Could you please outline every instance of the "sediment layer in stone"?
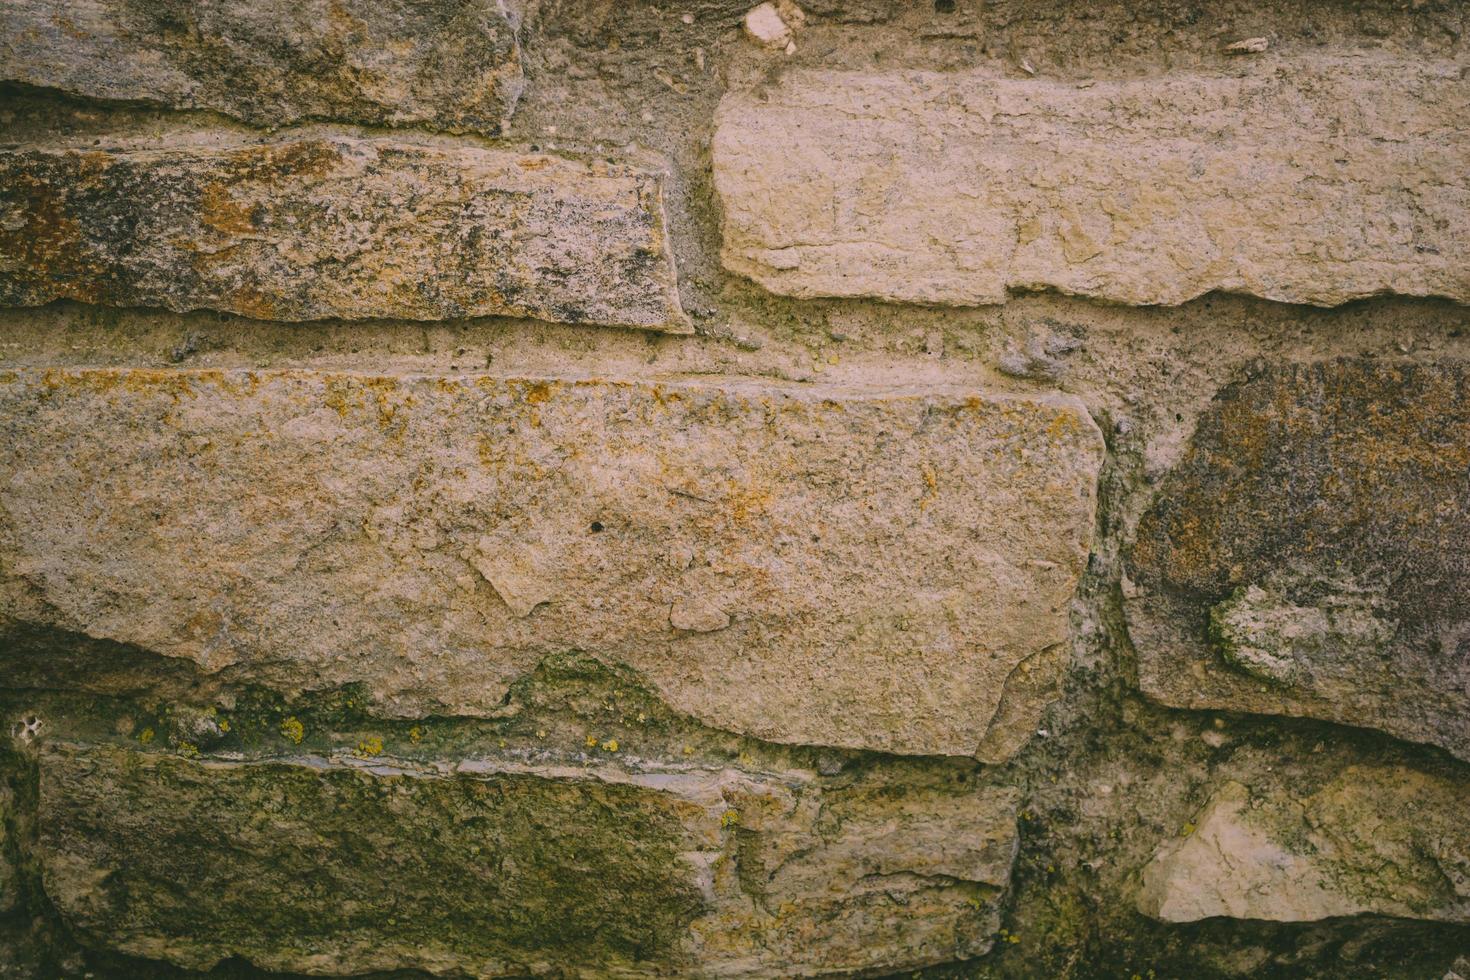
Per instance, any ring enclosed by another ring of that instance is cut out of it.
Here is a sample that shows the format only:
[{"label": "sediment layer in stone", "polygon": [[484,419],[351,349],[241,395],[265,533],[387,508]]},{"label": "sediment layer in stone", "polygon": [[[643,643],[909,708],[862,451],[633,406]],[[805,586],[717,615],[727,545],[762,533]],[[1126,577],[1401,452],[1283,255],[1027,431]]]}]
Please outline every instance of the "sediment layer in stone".
[{"label": "sediment layer in stone", "polygon": [[1146,914],[1170,922],[1189,922],[1218,916],[1292,922],[1368,914],[1461,923],[1470,921],[1470,790],[1463,783],[1402,768],[1351,766],[1309,794],[1294,786],[1222,784],[1182,838],[1163,846],[1143,872],[1137,907]]},{"label": "sediment layer in stone", "polygon": [[0,374],[0,592],[8,619],[184,658],[222,676],[298,689],[362,682],[380,711],[399,716],[496,714],[509,684],[547,656],[577,649],[636,669],[667,702],[710,725],[778,741],[940,754],[1006,757],[1018,748],[1055,690],[1034,680],[1042,662],[1065,656],[1069,603],[1090,547],[1102,439],[1075,400],[948,389],[881,390],[739,381],[650,383],[447,376],[397,377],[279,371],[50,370]]},{"label": "sediment layer in stone", "polygon": [[114,746],[53,744],[39,756],[39,859],[46,891],[70,926],[90,944],[203,970],[232,955],[266,969],[338,974],[407,968],[490,977],[555,971],[582,976],[704,975],[730,976],[809,975],[909,968],[976,955],[988,949],[1016,850],[1015,793],[992,789],[887,791],[858,782],[824,789],[811,774],[743,772],[735,769],[595,767],[479,760],[400,767],[387,760],[350,764],[309,757],[254,762],[195,760]]},{"label": "sediment layer in stone", "polygon": [[195,135],[167,137],[146,148],[16,149],[0,152],[0,305],[38,305],[60,298],[107,305],[219,310],[267,320],[395,318],[429,320],[495,315],[688,333],[667,236],[659,173],[630,166],[517,150],[372,138],[312,137],[257,143]]},{"label": "sediment layer in stone", "polygon": [[1302,366],[1268,366],[1223,390],[1202,417],[1183,459],[1166,479],[1139,526],[1129,565],[1138,588],[1126,605],[1143,691],[1166,704],[1305,716],[1378,729],[1470,758],[1470,576],[1470,368],[1461,360],[1422,364],[1345,360]]},{"label": "sediment layer in stone", "polygon": [[1010,290],[1049,289],[1126,304],[1176,304],[1215,290],[1327,306],[1377,294],[1436,295],[1470,302],[1470,125],[1470,87],[1459,64],[1362,55],[1254,59],[1227,74],[1181,73],[1133,79],[1064,82],[969,73],[792,71],[760,90],[730,94],[721,104],[713,146],[714,180],[724,208],[723,264],[775,292],[800,297],[848,296],[951,305],[1001,303]]},{"label": "sediment layer in stone", "polygon": [[206,4],[162,0],[7,0],[0,24],[0,78],[94,98],[151,102],[170,107],[214,110],[258,125],[277,126],[308,118],[378,124],[420,124],[500,135],[524,86],[516,30],[500,0],[223,0]]}]

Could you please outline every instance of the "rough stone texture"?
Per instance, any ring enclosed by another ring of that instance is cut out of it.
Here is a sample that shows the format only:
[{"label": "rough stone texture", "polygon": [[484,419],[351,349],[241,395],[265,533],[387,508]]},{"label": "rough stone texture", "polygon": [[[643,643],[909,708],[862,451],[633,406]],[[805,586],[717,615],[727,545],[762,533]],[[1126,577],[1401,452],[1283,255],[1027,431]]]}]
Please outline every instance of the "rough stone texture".
[{"label": "rough stone texture", "polygon": [[1173,922],[1189,922],[1216,916],[1294,922],[1367,914],[1470,923],[1470,788],[1463,783],[1409,770],[1353,766],[1303,799],[1294,787],[1275,785],[1254,789],[1229,781],[1216,791],[1187,836],[1163,846],[1143,872],[1137,907],[1147,915]]},{"label": "rough stone texture", "polygon": [[715,726],[781,741],[925,753],[1003,757],[1015,751],[1053,692],[1033,679],[1068,640],[1068,604],[1089,551],[1102,440],[1088,415],[1070,397],[993,395],[974,390],[888,390],[741,382],[670,384],[251,372],[55,370],[0,375],[0,553],[5,615],[16,621],[129,644],[291,690],[364,681],[384,712],[402,716],[496,713],[509,683],[550,654],[576,648],[638,669],[670,704]]},{"label": "rough stone texture", "polygon": [[715,184],[724,208],[723,264],[779,294],[801,297],[839,296],[954,305],[1004,303],[1010,290],[1050,289],[1127,304],[1178,304],[1216,289],[1301,304],[1332,305],[1376,294],[1437,295],[1470,302],[1470,126],[1470,86],[1457,62],[1411,62],[1369,55],[1253,60],[1230,74],[1182,73],[1137,79],[1073,82],[995,77],[987,73],[792,71],[773,84],[723,99],[713,146]]},{"label": "rough stone texture", "polygon": [[688,333],[668,244],[659,173],[624,165],[516,150],[380,139],[315,137],[260,143],[178,136],[161,146],[133,149],[18,149],[0,152],[0,304],[36,305],[60,298],[112,305],[221,310],[267,320],[394,318],[425,320],[500,315]]},{"label": "rough stone texture", "polygon": [[697,963],[708,976],[814,975],[853,970],[904,969],[984,952],[998,923],[994,902],[1008,880],[1016,849],[1015,796],[1011,790],[883,793],[856,784],[824,791],[807,776],[692,768],[646,771],[611,765],[594,768],[470,760],[438,768],[403,768],[382,760],[352,765],[312,757],[252,762],[197,761],[117,747],[55,744],[40,757],[40,859],[45,886],[68,923],[92,943],[201,970],[236,955],[261,968],[331,974],[407,968],[487,977],[558,972],[582,976],[670,975]]},{"label": "rough stone texture", "polygon": [[[975,287],[962,262],[1037,232],[1016,268],[1075,270],[1077,287],[1204,288],[1259,241],[1302,247],[1246,271],[1344,294],[1377,276],[1462,273],[1470,3],[1441,0],[778,0],[789,44],[757,44],[743,26],[754,0],[509,0],[525,86],[506,127],[494,92],[463,81],[510,62],[423,61],[503,38],[439,25],[446,2],[234,0],[231,17],[282,16],[263,31],[221,30],[222,0],[56,2],[124,25],[187,18],[201,31],[134,31],[104,77],[160,78],[174,52],[199,51],[197,86],[261,114],[243,122],[217,113],[0,81],[0,154],[225,155],[257,145],[360,141],[450,156],[520,154],[658,175],[622,210],[666,215],[669,263],[631,283],[593,244],[527,261],[539,295],[607,273],[586,292],[698,331],[685,335],[456,313],[485,277],[470,266],[526,240],[452,238],[478,215],[415,210],[465,193],[455,165],[418,173],[402,199],[343,185],[310,220],[272,207],[318,175],[283,172],[240,193],[295,244],[284,253],[203,201],[180,209],[190,236],[169,231],[165,169],[88,189],[89,231],[169,296],[201,266],[240,255],[270,267],[357,248],[363,214],[401,229],[358,265],[361,296],[401,287],[442,320],[285,320],[72,301],[0,309],[0,469],[0,857],[19,887],[0,917],[0,980],[202,980],[176,962],[213,963],[210,980],[338,974],[410,980],[494,972],[539,976],[924,976],[932,980],[1421,980],[1470,975],[1462,854],[1470,760],[1364,725],[1383,704],[1414,738],[1462,737],[1465,681],[1451,659],[1467,574],[1453,472],[1467,443],[1455,401],[1342,375],[1369,418],[1337,427],[1330,468],[1283,424],[1209,454],[1189,441],[1222,387],[1343,356],[1435,370],[1470,361],[1470,308],[1445,298],[1392,296],[1314,307],[1216,291],[1181,305],[1115,303],[999,276],[996,306],[779,295],[726,268],[713,145],[719,104],[753,106],[768,212],[816,228],[815,205],[920,255],[971,248],[932,267],[866,261],[852,276],[914,294],[951,260],[950,282]],[[1221,518],[1220,581],[1203,588],[1140,575],[1136,535],[1181,461],[1197,457],[1230,499],[1211,510],[1209,479],[1186,509]],[[401,84],[383,104],[437,120],[302,119],[252,90],[260,63],[299,101],[353,88],[364,56],[445,82],[434,100]],[[985,406],[1070,413],[1108,439],[1039,454],[954,405],[978,391]],[[0,230],[66,289],[92,281],[49,244],[70,228],[4,208]],[[1207,838],[1239,853],[1184,855],[1159,874],[1161,919],[1138,911],[1141,873],[1160,851]],[[810,78],[892,80],[893,99],[837,105],[872,88],[833,86],[805,117],[781,100]],[[1016,503],[1050,484],[1098,489],[1095,520]],[[979,204],[1023,191],[1037,205],[1001,237],[975,234]],[[335,260],[308,266],[280,301],[294,309],[338,281]],[[337,30],[332,9],[360,18],[334,57],[299,45]],[[514,212],[570,233],[604,212]],[[90,41],[60,36],[52,70],[74,70]],[[687,327],[662,298],[675,266]],[[1234,493],[1256,468],[1279,493]],[[478,101],[478,121],[453,123],[444,107]],[[788,141],[776,122],[801,116],[814,126]],[[1070,528],[1093,526],[1085,567]],[[180,261],[147,272],[160,240]],[[860,189],[821,183],[848,165]],[[1263,406],[1299,398],[1283,380]],[[1398,513],[1442,514],[1427,530]],[[1000,591],[974,567],[1006,569]],[[1404,611],[1411,591],[1437,611]]]},{"label": "rough stone texture", "polygon": [[15,795],[4,781],[0,779],[0,915],[13,911],[19,903],[19,878],[13,857],[9,828]]},{"label": "rough stone texture", "polygon": [[1432,743],[1470,760],[1470,475],[1470,369],[1459,359],[1423,364],[1342,360],[1303,366],[1263,366],[1246,381],[1225,387],[1201,419],[1184,458],[1169,475],[1139,526],[1130,564],[1138,589],[1129,603],[1128,627],[1138,654],[1140,683],[1146,693],[1170,705],[1291,714],[1381,729],[1403,738]]},{"label": "rough stone texture", "polygon": [[102,99],[140,100],[172,107],[215,110],[252,123],[275,126],[307,118],[396,125],[413,123],[500,135],[524,86],[516,30],[500,0],[214,0],[183,4],[165,0],[8,0],[0,24],[0,78]]}]

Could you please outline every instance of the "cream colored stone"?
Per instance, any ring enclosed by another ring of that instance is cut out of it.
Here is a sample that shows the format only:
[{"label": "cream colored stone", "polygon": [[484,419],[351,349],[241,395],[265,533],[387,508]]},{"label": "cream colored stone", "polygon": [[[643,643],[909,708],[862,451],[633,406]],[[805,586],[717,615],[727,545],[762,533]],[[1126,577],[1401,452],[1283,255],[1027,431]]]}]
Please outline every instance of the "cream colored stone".
[{"label": "cream colored stone", "polygon": [[1225,49],[1227,53],[1236,55],[1245,54],[1255,54],[1262,53],[1268,50],[1270,43],[1268,38],[1259,36],[1240,40],[1229,45]]},{"label": "cream colored stone", "polygon": [[773,48],[785,48],[792,40],[791,29],[778,10],[776,4],[771,2],[763,2],[748,11],[743,20],[744,28],[748,36],[762,45]]},{"label": "cream colored stone", "polygon": [[670,609],[670,623],[675,629],[698,632],[713,632],[727,628],[730,624],[730,616],[723,610],[699,597],[689,597],[676,600]]},{"label": "cream colored stone", "polygon": [[712,725],[776,741],[971,756],[997,722],[1010,733],[987,749],[987,759],[1013,754],[1055,689],[1027,680],[1035,655],[1067,644],[1069,603],[1090,548],[1102,440],[1087,412],[1071,397],[993,394],[965,389],[879,389],[742,381],[649,383],[449,376],[405,377],[289,372],[54,370],[0,374],[0,618],[138,646],[227,676],[300,689],[363,682],[382,713],[494,715],[509,685],[548,655],[578,649],[634,668],[672,705]]},{"label": "cream colored stone", "polygon": [[477,546],[478,554],[471,562],[515,615],[522,618],[531,614],[537,606],[552,601],[554,593],[544,570],[538,567],[532,559],[517,554],[499,555],[492,537],[485,536]]},{"label": "cream colored stone", "polygon": [[724,266],[780,294],[802,297],[840,296],[963,306],[1004,302],[1010,290],[1048,289],[1126,304],[1177,304],[1214,290],[1324,306],[1384,293],[1470,298],[1470,147],[1470,85],[1460,64],[1447,61],[1403,61],[1377,54],[1244,61],[1228,74],[1185,73],[1084,83],[995,77],[982,73],[795,71],[756,91],[731,93],[721,103],[713,145],[714,182],[724,208]]},{"label": "cream colored stone", "polygon": [[1295,786],[1269,785],[1252,789],[1234,781],[1223,784],[1193,823],[1192,833],[1162,847],[1143,872],[1137,907],[1147,915],[1173,922],[1187,922],[1219,916],[1293,922],[1366,914],[1470,923],[1470,788],[1462,783],[1402,768],[1354,766],[1310,794]]}]

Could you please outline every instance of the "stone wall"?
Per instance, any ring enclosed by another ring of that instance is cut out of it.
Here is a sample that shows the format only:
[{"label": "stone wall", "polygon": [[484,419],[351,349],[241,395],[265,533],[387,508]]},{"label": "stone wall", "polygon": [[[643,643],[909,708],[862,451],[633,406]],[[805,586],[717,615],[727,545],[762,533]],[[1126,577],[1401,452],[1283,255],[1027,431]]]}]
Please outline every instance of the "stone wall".
[{"label": "stone wall", "polygon": [[0,15],[0,978],[916,976],[981,978],[1470,977],[1470,8],[1457,0],[806,0],[189,0],[7,0]]}]

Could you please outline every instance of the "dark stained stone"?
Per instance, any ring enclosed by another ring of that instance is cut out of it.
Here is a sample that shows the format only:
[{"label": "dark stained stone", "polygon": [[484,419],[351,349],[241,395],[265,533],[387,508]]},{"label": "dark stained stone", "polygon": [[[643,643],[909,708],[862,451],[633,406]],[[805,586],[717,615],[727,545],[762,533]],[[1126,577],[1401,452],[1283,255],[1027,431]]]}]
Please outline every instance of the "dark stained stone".
[{"label": "dark stained stone", "polygon": [[9,0],[0,23],[0,78],[96,98],[145,101],[176,108],[210,109],[259,125],[283,125],[305,118],[380,124],[425,124],[437,128],[501,134],[524,86],[516,28],[501,0],[208,0],[182,3],[166,0]]},{"label": "dark stained stone", "polygon": [[1378,729],[1406,739],[1440,745],[1462,758],[1470,758],[1470,369],[1459,360],[1424,364],[1342,360],[1310,365],[1268,367],[1223,390],[1201,419],[1192,442],[1140,523],[1129,567],[1138,592],[1129,601],[1129,627],[1137,652],[1143,690],[1165,704],[1305,716]]},{"label": "dark stained stone", "polygon": [[267,143],[203,142],[195,135],[190,142],[127,150],[27,149],[0,153],[0,305],[39,305],[60,298],[111,305],[220,310],[268,320],[396,318],[424,320],[499,315],[687,333],[691,329],[680,306],[657,173],[625,166],[515,150],[338,137],[294,139]]}]

